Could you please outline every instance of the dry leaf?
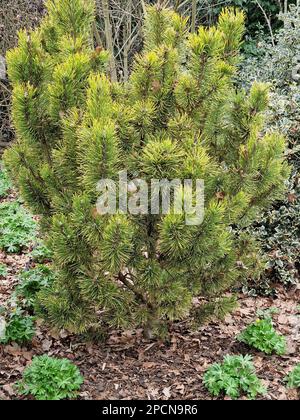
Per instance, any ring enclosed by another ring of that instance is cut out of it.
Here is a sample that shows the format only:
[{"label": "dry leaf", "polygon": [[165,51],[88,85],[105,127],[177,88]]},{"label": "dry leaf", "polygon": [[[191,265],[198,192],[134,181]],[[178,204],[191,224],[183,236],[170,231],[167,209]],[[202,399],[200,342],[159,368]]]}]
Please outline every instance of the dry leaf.
[{"label": "dry leaf", "polygon": [[154,362],[144,362],[142,365],[142,366],[144,369],[148,369],[152,368],[156,366],[156,363]]},{"label": "dry leaf", "polygon": [[20,356],[22,355],[22,351],[21,347],[16,344],[12,344],[14,345],[9,345],[4,347],[4,348],[5,353],[15,356]]},{"label": "dry leaf", "polygon": [[13,388],[13,384],[7,384],[3,386],[3,390],[9,394],[9,396],[11,396],[15,395],[15,390]]},{"label": "dry leaf", "polygon": [[42,345],[42,349],[45,351],[49,351],[50,347],[51,349],[52,344],[52,340],[45,339],[44,341],[43,339]]},{"label": "dry leaf", "polygon": [[164,396],[169,399],[171,397],[170,388],[171,387],[167,387],[165,388],[164,388],[162,392],[163,392]]}]

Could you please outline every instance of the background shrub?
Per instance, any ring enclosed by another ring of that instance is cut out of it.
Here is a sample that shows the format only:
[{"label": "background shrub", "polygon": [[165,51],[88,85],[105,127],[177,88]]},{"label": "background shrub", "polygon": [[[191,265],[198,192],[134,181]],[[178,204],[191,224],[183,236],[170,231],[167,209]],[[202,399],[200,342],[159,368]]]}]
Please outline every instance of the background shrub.
[{"label": "background shrub", "polygon": [[44,0],[6,0],[0,2],[0,155],[9,142],[14,138],[14,134],[11,122],[10,114],[11,96],[11,88],[5,74],[5,56],[7,51],[15,46],[17,42],[17,34],[20,29],[27,28],[34,28],[39,22],[44,10]]},{"label": "background shrub", "polygon": [[299,179],[300,159],[300,79],[299,75],[300,51],[300,7],[292,6],[290,12],[281,15],[284,25],[279,31],[275,38],[276,44],[275,46],[267,42],[261,41],[260,46],[262,53],[259,58],[252,57],[243,62],[240,77],[240,84],[247,87],[253,81],[258,79],[272,84],[271,105],[267,117],[268,128],[279,129],[287,135],[290,149],[286,157],[294,167],[288,186],[288,192],[284,201],[278,201],[269,212],[263,214],[253,226],[252,230],[257,238],[261,240],[269,260],[265,274],[258,287],[268,293],[272,292],[272,285],[277,281],[289,286],[299,283],[300,267],[300,183]]}]

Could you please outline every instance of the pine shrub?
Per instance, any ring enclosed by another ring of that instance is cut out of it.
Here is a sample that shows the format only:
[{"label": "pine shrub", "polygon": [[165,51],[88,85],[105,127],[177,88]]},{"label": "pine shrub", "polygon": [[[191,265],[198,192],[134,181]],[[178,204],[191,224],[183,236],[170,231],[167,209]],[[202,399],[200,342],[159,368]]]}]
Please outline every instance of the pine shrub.
[{"label": "pine shrub", "polygon": [[[100,47],[93,47],[92,30],[95,3],[91,0],[53,0],[47,2],[48,14],[40,28],[32,32],[20,32],[18,48],[7,53],[8,71],[13,87],[13,117],[18,139],[5,156],[6,166],[17,183],[23,197],[34,212],[41,215],[41,223],[59,275],[51,290],[39,293],[40,304],[51,323],[76,332],[85,332],[91,328],[143,326],[147,334],[164,333],[169,322],[187,317],[202,318],[207,303],[211,314],[215,303],[222,316],[222,293],[242,278],[250,276],[258,269],[257,247],[250,236],[236,234],[236,227],[249,225],[260,211],[282,195],[289,168],[284,159],[285,141],[283,136],[274,132],[263,135],[264,113],[268,105],[268,88],[255,82],[249,95],[234,88],[233,80],[239,59],[239,50],[244,32],[244,13],[228,9],[222,11],[217,26],[209,28],[200,27],[197,33],[188,35],[186,20],[171,10],[156,6],[148,8],[144,25],[144,49],[136,58],[130,80],[125,84],[112,83],[107,76],[108,53]],[[101,215],[96,211],[97,183],[105,177],[116,181],[120,170],[127,170],[129,179],[203,179],[205,184],[205,218],[200,226],[186,226],[185,215],[159,213],[155,215],[118,213],[114,215]],[[223,305],[230,307],[226,298]]]}]

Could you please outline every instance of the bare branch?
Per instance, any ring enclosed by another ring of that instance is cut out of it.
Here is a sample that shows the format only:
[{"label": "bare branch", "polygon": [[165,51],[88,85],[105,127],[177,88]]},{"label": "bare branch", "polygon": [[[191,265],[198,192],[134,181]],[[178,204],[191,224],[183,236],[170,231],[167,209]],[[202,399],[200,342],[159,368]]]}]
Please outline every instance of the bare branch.
[{"label": "bare branch", "polygon": [[118,81],[116,64],[114,54],[114,48],[113,43],[112,30],[110,18],[110,11],[109,7],[108,0],[102,0],[103,14],[105,25],[106,46],[108,51],[110,52],[110,66],[111,78],[113,82],[114,82]]},{"label": "bare branch", "polygon": [[255,0],[255,2],[259,8],[262,12],[267,23],[269,30],[271,38],[271,41],[274,48],[275,45],[275,38],[273,32],[271,20],[272,19],[268,17],[266,12],[258,0]]}]

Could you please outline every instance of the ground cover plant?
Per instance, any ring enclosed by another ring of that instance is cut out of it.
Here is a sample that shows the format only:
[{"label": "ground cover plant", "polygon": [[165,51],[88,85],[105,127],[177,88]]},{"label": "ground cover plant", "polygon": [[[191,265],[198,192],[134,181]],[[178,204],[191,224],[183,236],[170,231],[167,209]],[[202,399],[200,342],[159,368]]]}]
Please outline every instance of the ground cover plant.
[{"label": "ground cover plant", "polygon": [[31,251],[30,255],[34,262],[42,264],[48,261],[52,261],[51,260],[53,256],[51,252],[47,247],[44,242],[40,239],[38,239],[34,246],[32,251]]},{"label": "ground cover plant", "polygon": [[287,376],[286,378],[287,386],[291,388],[300,388],[300,364],[298,364]]},{"label": "ground cover plant", "polygon": [[286,350],[286,339],[282,336],[278,334],[274,328],[272,320],[269,316],[264,318],[258,318],[255,322],[251,324],[238,336],[238,340],[247,344],[255,348],[268,354],[274,353],[280,355],[285,354]]},{"label": "ground cover plant", "polygon": [[0,344],[8,344],[14,342],[20,344],[20,345],[25,344],[31,341],[35,334],[34,322],[34,318],[25,314],[17,308],[18,309],[10,311],[6,314],[5,321],[5,327],[2,332],[0,339]]},{"label": "ground cover plant", "polygon": [[19,202],[15,201],[16,202],[4,202],[0,204],[0,213],[1,217],[0,222],[0,249],[5,250],[11,253],[16,253],[21,251],[25,247],[30,245],[34,238],[36,233],[36,224],[31,215]]},{"label": "ground cover plant", "polygon": [[19,283],[15,289],[14,296],[20,303],[21,306],[27,309],[33,309],[34,305],[36,301],[36,297],[37,293],[46,288],[50,288],[54,280],[55,275],[53,271],[48,267],[44,265],[38,265],[32,269],[22,272],[19,277]]},{"label": "ground cover plant", "polygon": [[2,168],[1,161],[0,164],[0,198],[2,198],[6,197],[8,193],[11,188],[11,184],[8,178],[6,173]]},{"label": "ground cover plant", "polygon": [[34,396],[36,400],[52,400],[71,399],[75,397],[83,382],[83,378],[76,366],[66,359],[60,359],[44,355],[44,356],[35,357],[30,365],[24,371],[22,380],[18,383],[17,387],[20,394],[30,395]]},{"label": "ground cover plant", "polygon": [[258,394],[262,394],[266,393],[266,390],[261,382],[256,375],[254,365],[253,365],[251,356],[234,356],[226,355],[224,359],[223,363],[217,363],[211,366],[204,375],[204,383],[205,385],[213,396],[220,396],[223,392],[229,397],[235,399],[241,396],[241,394],[245,394],[252,399],[256,398]]},{"label": "ground cover plant", "polygon": [[1,263],[0,264],[0,277],[4,277],[6,276],[8,271],[7,270],[7,266],[5,264]]}]

